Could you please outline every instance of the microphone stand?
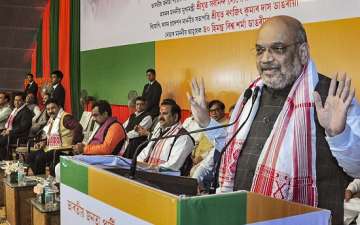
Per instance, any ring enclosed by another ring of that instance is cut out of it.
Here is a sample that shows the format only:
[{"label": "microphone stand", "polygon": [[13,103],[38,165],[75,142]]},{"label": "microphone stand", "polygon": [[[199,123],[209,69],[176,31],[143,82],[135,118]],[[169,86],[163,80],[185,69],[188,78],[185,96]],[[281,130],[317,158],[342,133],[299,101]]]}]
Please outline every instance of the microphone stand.
[{"label": "microphone stand", "polygon": [[[213,179],[210,186],[209,193],[210,194],[215,194],[216,192],[216,188],[217,188],[219,184],[218,185],[219,170],[221,163],[222,158],[226,150],[230,144],[236,136],[240,130],[241,130],[248,120],[251,114],[255,101],[257,98],[258,93],[260,89],[259,87],[256,87],[254,91],[254,94],[252,100],[252,104],[249,113],[244,121],[225,145],[220,152],[219,158],[217,159],[215,164],[214,166],[214,170],[212,171],[213,177]],[[240,108],[241,111],[238,116],[240,116],[242,112],[245,105],[246,104],[243,104],[241,110]]]}]

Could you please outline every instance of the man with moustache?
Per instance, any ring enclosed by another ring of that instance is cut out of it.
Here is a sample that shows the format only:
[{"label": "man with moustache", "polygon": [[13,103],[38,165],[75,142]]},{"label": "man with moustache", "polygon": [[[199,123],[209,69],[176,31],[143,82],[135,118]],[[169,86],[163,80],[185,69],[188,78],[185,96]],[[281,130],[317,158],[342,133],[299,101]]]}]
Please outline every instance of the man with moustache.
[{"label": "man with moustache", "polygon": [[112,112],[111,105],[105,100],[100,100],[95,102],[92,110],[92,116],[98,126],[92,133],[87,144],[81,143],[77,143],[73,148],[76,154],[95,155],[118,155],[125,141],[126,133],[124,129],[120,123],[117,118],[112,116]]},{"label": "man with moustache", "polygon": [[[349,175],[355,177],[360,177],[360,107],[354,99],[355,92],[351,85],[351,79],[345,75],[340,77],[334,76],[331,80],[323,75],[318,74],[314,63],[311,59],[305,31],[301,23],[292,17],[284,16],[276,16],[266,21],[259,30],[256,46],[256,58],[257,66],[260,76],[250,84],[250,89],[260,88],[251,111],[252,100],[250,99],[245,106],[238,121],[243,121],[249,114],[249,119],[241,130],[236,134],[240,122],[226,130],[222,129],[207,132],[208,136],[216,140],[218,150],[222,149],[226,141],[235,136],[222,157],[219,175],[219,192],[227,192],[237,190],[246,190],[277,198],[301,203],[331,210],[332,216],[332,224],[343,224],[344,202],[344,196],[343,191],[347,184]],[[192,95],[188,95],[194,117],[202,127],[210,127],[218,125],[214,120],[210,120],[205,104],[205,89],[203,84],[193,80],[192,87]],[[239,113],[242,102],[241,96],[232,114],[230,122],[234,121]]]},{"label": "man with moustache", "polygon": [[11,156],[7,154],[7,148],[8,144],[15,143],[18,138],[23,138],[27,137],[31,126],[32,112],[26,106],[25,101],[25,97],[24,93],[14,93],[14,108],[8,118],[5,124],[5,129],[1,132],[0,137],[0,160],[6,159]]},{"label": "man with moustache", "polygon": [[192,138],[188,133],[181,125],[180,121],[181,117],[181,110],[174,100],[168,99],[164,99],[160,106],[159,124],[154,131],[150,138],[154,138],[163,137],[171,135],[185,134],[176,138],[174,137],[150,142],[140,153],[137,158],[138,161],[146,163],[153,167],[164,167],[181,171],[184,176],[188,173],[191,165],[187,164],[191,152],[194,146],[194,142]]},{"label": "man with moustache", "polygon": [[[41,141],[34,146],[40,150],[29,154],[28,161],[33,174],[44,174],[46,166],[50,166],[50,174],[54,176],[55,175],[54,170],[55,165],[59,162],[59,156],[62,154],[71,154],[72,145],[81,142],[83,138],[82,128],[79,122],[70,114],[64,111],[59,103],[54,99],[49,99],[46,103],[46,110],[49,117],[47,124],[43,129],[43,139],[46,139],[46,141]],[[67,149],[68,151],[63,152],[58,150],[58,149],[62,150]]]}]

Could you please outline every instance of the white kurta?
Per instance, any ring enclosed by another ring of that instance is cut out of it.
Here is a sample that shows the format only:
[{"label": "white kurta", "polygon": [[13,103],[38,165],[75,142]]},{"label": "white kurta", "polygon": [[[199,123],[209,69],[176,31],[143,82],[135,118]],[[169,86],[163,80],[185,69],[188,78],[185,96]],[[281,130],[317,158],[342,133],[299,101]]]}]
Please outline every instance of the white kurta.
[{"label": "white kurta", "polygon": [[[357,225],[360,225],[360,216],[359,218],[360,212],[360,198],[356,198],[351,198],[348,202],[344,202],[344,225],[348,225],[357,217],[358,217],[356,220]],[[360,192],[360,179],[356,179],[348,185],[347,190],[349,190],[354,194]]]},{"label": "white kurta", "polygon": [[[161,149],[161,152],[158,159],[164,162],[157,165],[159,166],[169,168],[175,170],[179,170],[184,163],[188,155],[192,152],[194,145],[193,141],[189,135],[183,135],[178,137],[172,148],[172,151],[171,146],[174,141],[174,138],[170,138],[166,139]],[[148,158],[152,152],[155,142],[150,142],[141,152],[136,159],[141,162],[145,162]],[[151,138],[155,138],[160,136],[161,127],[155,130]],[[176,124],[169,128],[174,128],[174,126],[179,126]]]}]

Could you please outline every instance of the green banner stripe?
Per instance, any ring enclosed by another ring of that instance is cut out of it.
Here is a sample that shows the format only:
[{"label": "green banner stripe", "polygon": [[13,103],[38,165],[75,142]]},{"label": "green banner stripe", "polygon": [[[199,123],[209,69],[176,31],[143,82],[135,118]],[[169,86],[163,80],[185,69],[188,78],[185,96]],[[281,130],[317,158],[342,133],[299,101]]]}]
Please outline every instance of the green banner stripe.
[{"label": "green banner stripe", "polygon": [[60,170],[61,178],[61,183],[62,183],[71,187],[85,194],[88,194],[88,168],[85,166],[81,164],[74,161],[70,160],[65,157],[61,157],[60,164],[61,162],[61,172]]},{"label": "green banner stripe", "polygon": [[80,95],[80,0],[72,0],[70,8],[70,48],[70,67],[71,93],[72,113],[76,118],[80,119],[81,112],[80,111],[80,101],[79,103]]},{"label": "green banner stripe", "polygon": [[36,76],[39,77],[43,77],[42,66],[42,20],[41,20],[37,34],[37,41],[36,58]]},{"label": "green banner stripe", "polygon": [[51,0],[50,3],[50,70],[52,71],[56,69],[58,69],[58,46],[59,26],[59,0]]},{"label": "green banner stripe", "polygon": [[181,215],[180,217],[181,213],[181,200],[178,200],[177,203],[177,213],[176,211],[177,215],[177,221],[176,225],[181,225]]},{"label": "green banner stripe", "polygon": [[247,218],[246,219],[247,196],[246,192],[237,192],[232,194],[222,195],[213,195],[201,197],[193,198],[184,198],[180,199],[180,209],[178,221],[178,225],[217,225],[221,224],[232,225],[241,225],[246,224]]},{"label": "green banner stripe", "polygon": [[85,89],[90,96],[94,96],[100,99],[107,99],[111,104],[126,105],[128,104],[128,92],[131,90],[136,90],[140,96],[144,85],[148,82],[146,78],[146,70],[155,66],[155,42],[149,42],[147,43],[136,44],[130,45],[113,47],[86,51],[82,51],[80,56],[81,76],[81,89]]}]

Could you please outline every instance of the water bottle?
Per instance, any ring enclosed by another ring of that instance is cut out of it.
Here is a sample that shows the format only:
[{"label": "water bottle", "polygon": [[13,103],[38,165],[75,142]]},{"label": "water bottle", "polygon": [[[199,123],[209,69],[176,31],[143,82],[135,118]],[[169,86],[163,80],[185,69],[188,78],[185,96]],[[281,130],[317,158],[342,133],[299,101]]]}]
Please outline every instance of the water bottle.
[{"label": "water bottle", "polygon": [[19,163],[18,176],[18,184],[20,185],[24,185],[25,181],[24,183],[25,179],[25,171],[22,163]]},{"label": "water bottle", "polygon": [[44,200],[45,206],[47,205],[50,199],[49,198],[48,192],[49,192],[50,187],[48,182],[46,180],[44,183],[43,194],[44,192]]},{"label": "water bottle", "polygon": [[47,208],[51,209],[55,207],[55,193],[53,189],[51,188],[49,188],[46,193],[47,202],[46,207]]},{"label": "water bottle", "polygon": [[45,185],[44,187],[45,207],[50,209],[54,206],[55,202],[55,193],[53,189],[54,178],[51,176],[49,176],[44,183]]}]

